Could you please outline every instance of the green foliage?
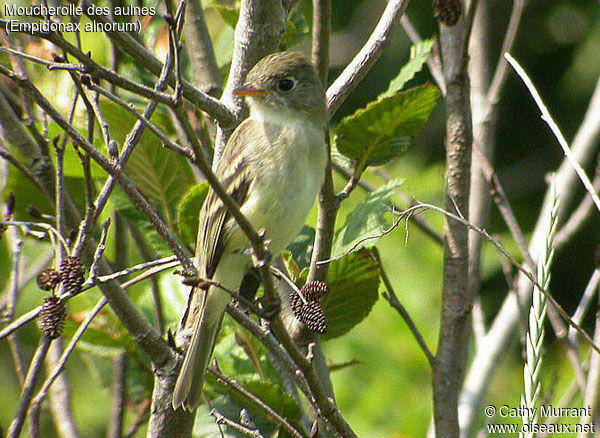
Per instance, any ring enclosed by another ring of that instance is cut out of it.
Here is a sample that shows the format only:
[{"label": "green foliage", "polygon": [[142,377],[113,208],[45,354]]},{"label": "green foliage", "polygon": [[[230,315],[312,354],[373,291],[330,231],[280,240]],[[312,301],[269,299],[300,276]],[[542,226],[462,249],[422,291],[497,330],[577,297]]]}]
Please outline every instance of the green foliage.
[{"label": "green foliage", "polygon": [[378,265],[370,250],[364,249],[350,254],[330,263],[329,269],[328,282],[329,291],[325,296],[322,303],[322,307],[328,322],[328,331],[321,337],[326,340],[336,338],[348,332],[356,325],[366,318],[378,298],[378,290],[380,279]]},{"label": "green foliage", "polygon": [[221,5],[214,3],[210,6],[217,11],[227,26],[232,28],[236,28],[235,27],[239,18],[240,8],[239,10],[239,5],[234,7]]},{"label": "green foliage", "polygon": [[298,284],[302,271],[299,266],[294,259],[292,254],[289,250],[285,250],[282,254],[282,259],[287,273],[289,277],[294,283]]},{"label": "green foliage", "polygon": [[[332,255],[336,257],[349,251],[358,249],[365,246],[370,247],[376,244],[381,237],[382,232],[390,227],[389,220],[386,220],[386,213],[390,213],[391,205],[391,199],[394,194],[396,188],[402,184],[402,180],[395,179],[388,182],[387,184],[368,194],[364,200],[358,204],[354,210],[347,215],[345,224],[336,232],[332,251]],[[363,240],[368,237],[368,240]]]},{"label": "green foliage", "polygon": [[[223,67],[230,63],[232,58],[234,42],[234,30],[239,18],[240,10],[240,6],[238,2],[233,6],[225,6],[212,1],[208,6],[213,8],[220,16],[225,24],[215,41],[214,48],[218,66]],[[295,46],[303,42],[310,34],[310,27],[308,21],[300,9],[294,7],[288,16],[285,30],[280,45],[280,50],[286,50]]]},{"label": "green foliage", "polygon": [[[299,419],[301,415],[300,409],[295,401],[280,385],[256,380],[240,382],[243,386],[260,399],[275,410],[281,415],[286,418],[295,419]],[[264,419],[268,419],[265,411],[256,404],[240,394],[236,391],[231,391],[230,394],[234,402],[243,407],[247,408],[254,417],[259,417]]]},{"label": "green foliage", "polygon": [[122,214],[124,218],[131,222],[145,237],[155,253],[161,256],[167,256],[173,254],[168,246],[144,215],[137,208],[119,186],[116,185],[110,198],[110,202],[114,210]]},{"label": "green foliage", "polygon": [[381,95],[389,95],[403,89],[404,85],[414,77],[423,67],[434,45],[434,39],[427,39],[421,41],[418,43],[411,46],[410,51],[410,60],[401,69],[399,73],[395,78],[391,80],[388,89]]},{"label": "green foliage", "polygon": [[191,187],[183,197],[180,202],[177,208],[177,223],[180,234],[186,244],[194,245],[198,231],[200,211],[208,193],[210,185],[206,182]]},{"label": "green foliage", "polygon": [[315,229],[305,224],[301,232],[288,247],[294,259],[300,268],[304,268],[309,266],[312,254],[315,236]]},{"label": "green foliage", "polygon": [[[133,401],[139,402],[151,395],[153,384],[153,378],[150,367],[140,355],[140,351],[132,337],[113,312],[109,310],[107,305],[94,319],[77,344],[77,349],[81,354],[90,373],[102,387],[109,388],[112,383],[112,359],[123,352],[127,353],[127,381],[128,395]],[[86,311],[69,315],[65,323],[63,334],[67,339],[72,337],[87,314]]]},{"label": "green foliage", "polygon": [[294,8],[289,15],[287,20],[286,27],[281,43],[282,49],[287,49],[295,46],[299,44],[309,37],[310,33],[310,26],[304,14],[298,9]]},{"label": "green foliage", "polygon": [[410,143],[412,137],[419,133],[433,110],[440,95],[439,90],[434,86],[429,84],[404,91],[382,96],[365,107],[358,110],[353,114],[342,119],[336,130],[333,142],[340,153],[355,161],[361,172],[367,166],[375,166],[384,164],[406,151]]}]

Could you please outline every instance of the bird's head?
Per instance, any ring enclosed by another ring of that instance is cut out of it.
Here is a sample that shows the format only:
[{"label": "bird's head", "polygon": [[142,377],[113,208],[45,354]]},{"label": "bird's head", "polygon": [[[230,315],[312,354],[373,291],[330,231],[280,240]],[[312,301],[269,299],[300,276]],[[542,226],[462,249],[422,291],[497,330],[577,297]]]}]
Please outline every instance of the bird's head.
[{"label": "bird's head", "polygon": [[246,96],[252,113],[258,112],[261,117],[268,119],[307,118],[317,124],[324,124],[326,117],[326,105],[323,87],[313,67],[300,52],[289,51],[275,53],[267,56],[260,60],[250,71],[243,86],[235,89],[233,93],[239,96]]}]

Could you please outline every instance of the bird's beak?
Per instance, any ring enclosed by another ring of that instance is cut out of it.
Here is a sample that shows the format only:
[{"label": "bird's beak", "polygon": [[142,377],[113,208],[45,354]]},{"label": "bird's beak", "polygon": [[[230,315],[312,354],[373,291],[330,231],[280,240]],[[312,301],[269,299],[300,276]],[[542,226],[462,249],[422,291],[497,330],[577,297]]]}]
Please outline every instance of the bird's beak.
[{"label": "bird's beak", "polygon": [[253,97],[260,96],[264,95],[267,91],[267,90],[260,88],[254,86],[250,84],[247,84],[240,87],[234,89],[233,92],[234,95],[243,96],[248,96]]}]

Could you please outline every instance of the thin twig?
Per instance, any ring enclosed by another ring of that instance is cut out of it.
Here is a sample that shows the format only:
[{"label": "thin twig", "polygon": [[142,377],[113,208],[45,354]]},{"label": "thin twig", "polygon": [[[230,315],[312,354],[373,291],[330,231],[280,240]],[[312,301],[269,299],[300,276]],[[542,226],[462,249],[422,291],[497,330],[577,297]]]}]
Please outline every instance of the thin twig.
[{"label": "thin twig", "polygon": [[331,117],[368,72],[380,56],[389,42],[392,29],[404,12],[410,0],[391,0],[388,3],[378,23],[363,47],[333,83],[327,91],[327,104],[330,116]]},{"label": "thin twig", "polygon": [[509,53],[505,53],[505,57],[525,84],[542,114],[542,118],[548,125],[561,146],[565,155],[576,172],[585,188],[592,198],[597,209],[600,211],[600,199],[586,173],[577,161],[560,129],[550,114],[541,97],[528,75],[520,65]]},{"label": "thin twig", "polygon": [[[11,244],[12,264],[10,278],[10,288],[7,295],[6,306],[2,316],[3,324],[12,322],[18,298],[19,288],[19,281],[21,269],[21,252],[22,240],[16,234],[9,231],[8,233]],[[21,386],[23,386],[25,379],[25,368],[22,357],[20,343],[17,334],[15,333],[8,337],[8,341],[10,352],[18,379]]]},{"label": "thin twig", "polygon": [[[92,58],[68,42],[57,32],[50,33],[36,32],[23,32],[25,33],[45,39],[55,44],[80,61],[88,70],[90,74],[100,77],[123,88],[142,95],[142,87],[139,86],[132,90],[131,81],[125,82],[121,76],[101,66],[92,60]],[[206,112],[219,121],[221,125],[228,126],[234,122],[234,117],[229,108],[216,99],[197,89],[187,81],[182,80],[182,92],[184,96],[200,109]],[[144,47],[129,35],[123,32],[107,32],[107,34],[122,50],[131,55],[143,66],[154,74],[159,75],[163,66],[161,62],[156,58]],[[145,97],[162,99],[162,103],[169,105],[172,101],[170,97],[160,96],[150,91]],[[97,15],[90,18],[105,23],[113,23],[106,17]],[[6,25],[6,20],[0,19],[0,25]],[[174,83],[173,77],[169,79],[169,83]]]},{"label": "thin twig", "polygon": [[[96,304],[93,309],[88,312],[85,319],[80,325],[68,344],[54,368],[47,378],[38,392],[32,402],[30,415],[34,416],[39,415],[39,410],[42,402],[51,386],[57,377],[61,374],[68,359],[87,329],[94,319],[108,302],[107,298],[104,295]],[[121,287],[124,291],[131,286],[140,282],[155,273],[150,270],[123,284]]]},{"label": "thin twig", "polygon": [[141,210],[169,246],[178,257],[187,270],[191,272],[195,271],[194,266],[187,254],[186,250],[181,244],[153,207],[120,168],[103,155],[76,130],[63,117],[48,101],[31,82],[19,78],[0,65],[0,72],[10,78],[32,98],[64,131],[68,133],[75,144],[83,149],[108,173],[116,179],[137,208]]},{"label": "thin twig", "polygon": [[[593,208],[594,204],[590,195],[587,192],[586,194],[581,202],[575,209],[557,232],[555,239],[555,248],[558,250],[571,240],[582,227],[593,215],[594,210]],[[596,191],[600,190],[600,173],[597,173],[592,182],[593,186]]]},{"label": "thin twig", "polygon": [[47,235],[57,238],[61,243],[64,249],[68,252],[69,250],[68,245],[66,241],[62,235],[56,228],[49,224],[42,222],[20,221],[14,221],[0,221],[0,225],[13,226],[26,230],[30,228],[39,228],[43,229],[47,231]]},{"label": "thin twig", "polygon": [[232,428],[236,430],[242,434],[254,438],[265,438],[258,429],[250,428],[229,419],[223,415],[213,408],[209,414],[215,418],[215,422],[219,425],[225,425]]},{"label": "thin twig", "polygon": [[[587,313],[594,297],[598,292],[598,288],[600,285],[600,269],[596,267],[589,280],[573,315],[573,320],[578,324],[583,324],[583,319]],[[574,329],[570,327],[569,330],[568,336],[571,342],[575,345],[577,345],[578,340]]]},{"label": "thin twig", "polygon": [[[431,74],[442,95],[446,95],[446,90],[445,81],[443,76],[439,52],[435,51],[428,57],[426,62],[429,68]],[[423,40],[406,14],[401,16],[400,22],[409,38],[413,44],[417,44]]]},{"label": "thin twig", "polygon": [[292,437],[299,438],[304,438],[287,420],[280,415],[267,404],[235,380],[223,374],[217,367],[213,366],[208,368],[208,372],[216,376],[219,381],[229,388],[234,390],[242,395],[260,408],[270,420],[276,423],[288,432]]},{"label": "thin twig", "polygon": [[[109,275],[98,277],[95,282],[91,283],[86,282],[82,287],[81,291],[89,289],[96,285],[110,282],[118,278],[137,272],[141,270],[148,269],[146,273],[142,274],[145,278],[167,269],[179,266],[175,256],[168,257],[136,265],[130,268]],[[41,310],[41,306],[39,306],[22,315],[0,331],[0,340],[9,335],[38,316]],[[58,297],[63,301],[72,298],[74,295],[69,292]]]},{"label": "thin twig", "polygon": [[379,271],[387,291],[383,296],[395,310],[397,310],[401,317],[402,317],[428,360],[430,367],[433,368],[435,360],[435,357],[429,348],[422,335],[406,309],[399,300],[392,285],[387,273],[383,267],[379,252],[376,247],[373,247],[372,251],[379,266]]},{"label": "thin twig", "polygon": [[40,343],[31,361],[23,387],[20,398],[16,414],[7,432],[7,438],[16,438],[20,435],[31,400],[37,379],[46,355],[52,341],[45,336],[42,336]]},{"label": "thin twig", "polygon": [[108,438],[119,438],[122,436],[123,420],[125,409],[127,362],[127,356],[125,352],[121,352],[112,358],[113,383],[112,388],[112,409],[109,426]]},{"label": "thin twig", "polygon": [[135,117],[153,133],[163,144],[163,145],[176,152],[193,161],[194,159],[194,155],[192,151],[175,143],[160,129],[147,118],[136,110],[134,105],[130,103],[127,103],[111,92],[93,83],[89,83],[89,87],[120,106]]},{"label": "thin twig", "polygon": [[[441,245],[443,242],[443,237],[429,226],[424,220],[423,218],[415,214],[410,216],[409,220],[417,226],[422,231],[436,243]],[[334,169],[346,177],[350,179],[352,172],[334,161],[333,166]],[[360,178],[358,185],[366,191],[371,193],[377,189],[374,186]],[[397,205],[392,203],[392,207],[399,212],[404,210]]]},{"label": "thin twig", "polygon": [[491,107],[497,105],[502,90],[508,76],[508,66],[504,59],[502,54],[511,51],[516,38],[519,26],[527,1],[528,0],[513,0],[513,6],[502,46],[494,75],[488,90],[487,99]]}]

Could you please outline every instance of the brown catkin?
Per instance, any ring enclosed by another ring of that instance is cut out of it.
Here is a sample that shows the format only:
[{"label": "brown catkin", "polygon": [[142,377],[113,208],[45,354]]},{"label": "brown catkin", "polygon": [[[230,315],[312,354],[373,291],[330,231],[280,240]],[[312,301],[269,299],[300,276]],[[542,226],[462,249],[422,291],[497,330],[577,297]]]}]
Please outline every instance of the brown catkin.
[{"label": "brown catkin", "polygon": [[56,339],[61,335],[66,315],[66,307],[64,302],[58,297],[53,295],[46,298],[43,303],[39,318],[40,329],[45,336],[50,339]]},{"label": "brown catkin", "polygon": [[84,277],[85,269],[78,257],[68,256],[60,263],[60,270],[61,280],[63,281],[64,291],[67,293],[76,294],[81,291],[81,287],[84,281]]},{"label": "brown catkin", "polygon": [[47,268],[42,271],[37,278],[37,283],[39,288],[46,291],[52,290],[61,282],[61,277],[60,273],[53,268]]},{"label": "brown catkin", "polygon": [[[325,333],[327,329],[327,320],[318,300],[324,296],[327,291],[327,286],[324,282],[314,281],[304,285],[299,293],[294,291],[290,297],[290,306],[296,318],[306,325],[309,330],[321,334]],[[305,298],[305,303],[300,294]]]},{"label": "brown catkin", "polygon": [[433,15],[437,18],[447,26],[451,27],[455,25],[460,17],[462,13],[462,5],[461,0],[434,0],[433,5]]}]

